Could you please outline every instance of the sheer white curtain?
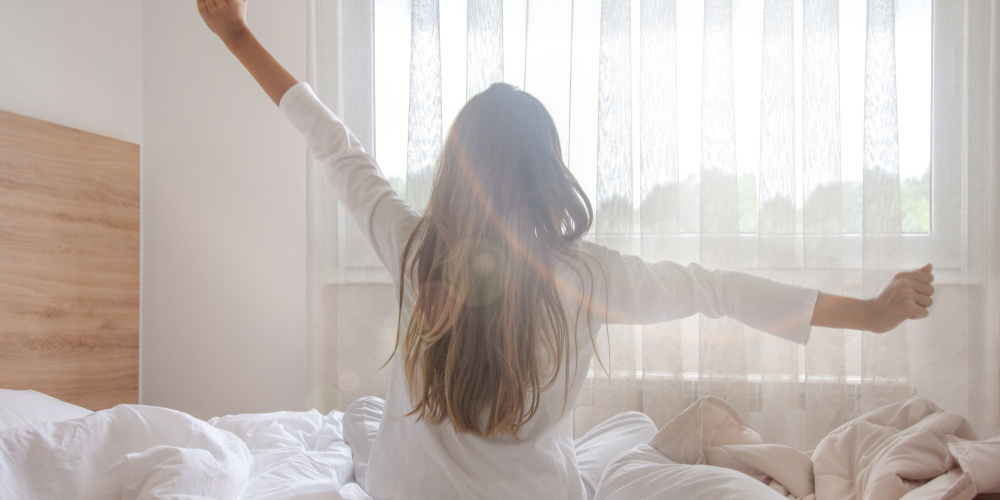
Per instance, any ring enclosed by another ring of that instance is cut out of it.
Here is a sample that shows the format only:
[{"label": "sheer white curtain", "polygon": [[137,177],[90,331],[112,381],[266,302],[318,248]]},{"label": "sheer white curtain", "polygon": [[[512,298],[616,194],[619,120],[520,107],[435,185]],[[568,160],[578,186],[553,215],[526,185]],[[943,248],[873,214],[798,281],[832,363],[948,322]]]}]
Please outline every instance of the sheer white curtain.
[{"label": "sheer white curtain", "polygon": [[[938,281],[932,317],[883,335],[817,329],[804,349],[726,320],[699,318],[642,327],[610,326],[598,334],[599,354],[607,372],[595,363],[575,415],[578,434],[618,411],[640,410],[662,424],[699,397],[711,394],[727,399],[771,440],[808,448],[835,426],[871,408],[917,394],[966,414],[984,433],[1000,428],[1000,303],[998,299],[998,177],[996,163],[996,6],[987,1],[899,0],[313,0],[311,16],[311,81],[322,98],[352,127],[408,201],[420,209],[426,203],[434,159],[450,121],[466,99],[495,81],[506,80],[541,98],[557,123],[568,164],[596,205],[595,241],[646,258],[741,270],[840,294],[871,297],[892,273],[934,262]],[[312,171],[310,190],[310,404],[322,409],[342,408],[363,394],[383,394],[387,373],[381,366],[392,351],[397,318],[393,286],[357,230],[340,212],[320,172]]]}]

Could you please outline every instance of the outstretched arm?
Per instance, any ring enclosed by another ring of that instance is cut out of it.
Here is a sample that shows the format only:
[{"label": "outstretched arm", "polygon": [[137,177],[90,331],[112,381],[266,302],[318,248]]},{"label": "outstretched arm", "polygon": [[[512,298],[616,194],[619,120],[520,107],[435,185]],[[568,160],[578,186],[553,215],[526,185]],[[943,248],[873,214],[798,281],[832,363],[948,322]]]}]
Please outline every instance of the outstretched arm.
[{"label": "outstretched arm", "polygon": [[933,303],[932,296],[934,292],[933,283],[932,265],[928,264],[921,269],[899,273],[889,280],[878,295],[871,299],[863,300],[821,293],[817,299],[811,322],[815,326],[864,330],[881,333],[891,330],[907,319],[920,319],[928,316],[928,309]]},{"label": "outstretched arm", "polygon": [[197,0],[198,10],[207,25],[225,44],[249,72],[276,105],[280,103],[281,98],[287,90],[299,81],[281,65],[263,46],[256,38],[246,24],[246,16],[247,0]]},{"label": "outstretched arm", "polygon": [[684,318],[700,313],[710,318],[727,316],[756,329],[799,343],[805,343],[810,335],[811,326],[863,330],[881,333],[891,330],[905,320],[924,318],[933,302],[932,268],[929,264],[918,270],[899,273],[889,280],[877,296],[867,300],[855,299],[790,285],[745,273],[720,270],[709,270],[695,264],[684,266],[668,261],[649,263],[636,256],[625,255],[597,244],[584,242],[585,253],[596,261],[594,303],[597,307],[599,321],[620,324],[650,324]]},{"label": "outstretched arm", "polygon": [[198,10],[206,24],[238,59],[296,129],[305,134],[310,153],[326,176],[329,185],[346,211],[355,221],[391,274],[399,276],[399,256],[419,218],[399,196],[382,174],[374,160],[342,121],[318,99],[307,83],[301,83],[278,62],[253,35],[246,22],[247,0],[197,0]]}]

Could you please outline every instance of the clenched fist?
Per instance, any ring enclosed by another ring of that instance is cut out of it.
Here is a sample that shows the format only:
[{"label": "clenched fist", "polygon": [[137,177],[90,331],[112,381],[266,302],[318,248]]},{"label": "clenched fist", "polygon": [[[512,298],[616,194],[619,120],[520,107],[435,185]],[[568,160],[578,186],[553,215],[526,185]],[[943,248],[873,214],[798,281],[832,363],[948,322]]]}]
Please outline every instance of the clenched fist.
[{"label": "clenched fist", "polygon": [[246,18],[247,0],[197,0],[199,13],[209,28],[226,43],[247,31]]},{"label": "clenched fist", "polygon": [[912,271],[898,273],[887,282],[877,296],[869,300],[869,325],[868,330],[878,333],[883,333],[894,328],[906,319],[920,319],[928,316],[928,309],[933,303],[932,296],[935,290],[931,284],[934,280],[932,264],[928,264],[922,268]]}]

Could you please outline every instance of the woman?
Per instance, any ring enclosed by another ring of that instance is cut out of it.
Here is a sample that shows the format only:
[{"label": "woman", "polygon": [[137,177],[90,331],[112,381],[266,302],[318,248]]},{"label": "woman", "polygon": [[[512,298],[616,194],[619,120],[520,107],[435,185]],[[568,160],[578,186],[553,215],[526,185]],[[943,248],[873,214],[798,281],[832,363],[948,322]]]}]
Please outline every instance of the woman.
[{"label": "woman", "polygon": [[433,191],[425,214],[416,214],[401,200],[347,127],[316,98],[307,84],[298,82],[260,45],[245,23],[246,0],[197,0],[202,17],[298,129],[307,135],[310,151],[324,168],[341,203],[356,221],[399,286],[400,338],[392,359],[386,401],[364,398],[348,410],[345,422],[360,417],[362,433],[344,427],[355,455],[359,482],[371,495],[390,500],[496,498],[592,499],[604,469],[616,454],[648,441],[656,431],[648,417],[633,412],[614,417],[575,442],[572,438],[572,414],[593,355],[595,330],[604,323],[655,323],[702,313],[710,317],[729,316],[751,326],[804,344],[813,325],[885,332],[908,318],[925,318],[933,294],[931,266],[898,275],[872,300],[857,300],[786,285],[741,273],[717,271],[665,262],[649,263],[582,240],[593,220],[591,203],[564,164],[553,120],[535,98],[508,85],[497,84],[471,99],[455,119],[438,159]]}]

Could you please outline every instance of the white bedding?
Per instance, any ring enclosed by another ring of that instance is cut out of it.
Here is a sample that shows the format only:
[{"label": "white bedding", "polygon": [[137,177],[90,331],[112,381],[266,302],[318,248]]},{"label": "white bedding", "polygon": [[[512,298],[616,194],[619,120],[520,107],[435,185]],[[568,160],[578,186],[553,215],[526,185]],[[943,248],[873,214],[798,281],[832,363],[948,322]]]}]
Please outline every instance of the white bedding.
[{"label": "white bedding", "polygon": [[[138,405],[124,405],[98,412],[60,408],[59,415],[42,415],[52,404],[46,400],[44,408],[6,405],[18,419],[38,418],[34,423],[0,430],[0,499],[133,499],[372,500],[356,483],[351,451],[344,439],[343,414],[335,411],[325,416],[316,411],[236,415],[203,421],[176,410]],[[759,435],[723,401],[705,397],[663,428],[650,443],[620,455],[606,470],[596,497],[601,500],[652,500],[696,497],[700,500],[788,498],[868,498],[869,494],[852,495],[852,491],[874,492],[865,485],[891,483],[877,478],[916,478],[920,481],[894,481],[907,487],[892,495],[872,494],[875,498],[972,498],[978,492],[1000,492],[1000,437],[978,442],[959,416],[942,411],[928,402],[912,400],[878,409],[834,431],[811,456],[789,448],[761,443]],[[833,471],[859,466],[883,472],[846,475],[862,481],[842,492],[827,487]],[[914,476],[915,463],[925,472]],[[83,413],[76,418],[44,422]],[[869,451],[887,447],[892,453]]]},{"label": "white bedding", "polygon": [[337,411],[325,416],[315,411],[241,415],[203,421],[181,412],[157,407],[125,405],[74,419],[23,426],[0,431],[0,490],[3,498],[21,499],[78,498],[86,499],[195,498],[263,500],[324,498],[354,500],[371,500],[354,481],[350,448],[343,441],[342,414]]},{"label": "white bedding", "polygon": [[660,430],[649,443],[618,456],[606,470],[596,500],[666,500],[674,498],[710,498],[832,500],[972,500],[979,494],[1000,494],[1000,436],[981,441],[963,416],[941,409],[929,401],[915,398],[878,408],[835,429],[810,454],[782,445],[764,443],[759,433],[744,420],[731,405],[718,398],[706,397],[692,405]]},{"label": "white bedding", "polygon": [[15,390],[0,388],[0,432],[9,428],[52,421],[65,420],[84,416],[90,414],[90,410],[71,404],[32,390]]}]

